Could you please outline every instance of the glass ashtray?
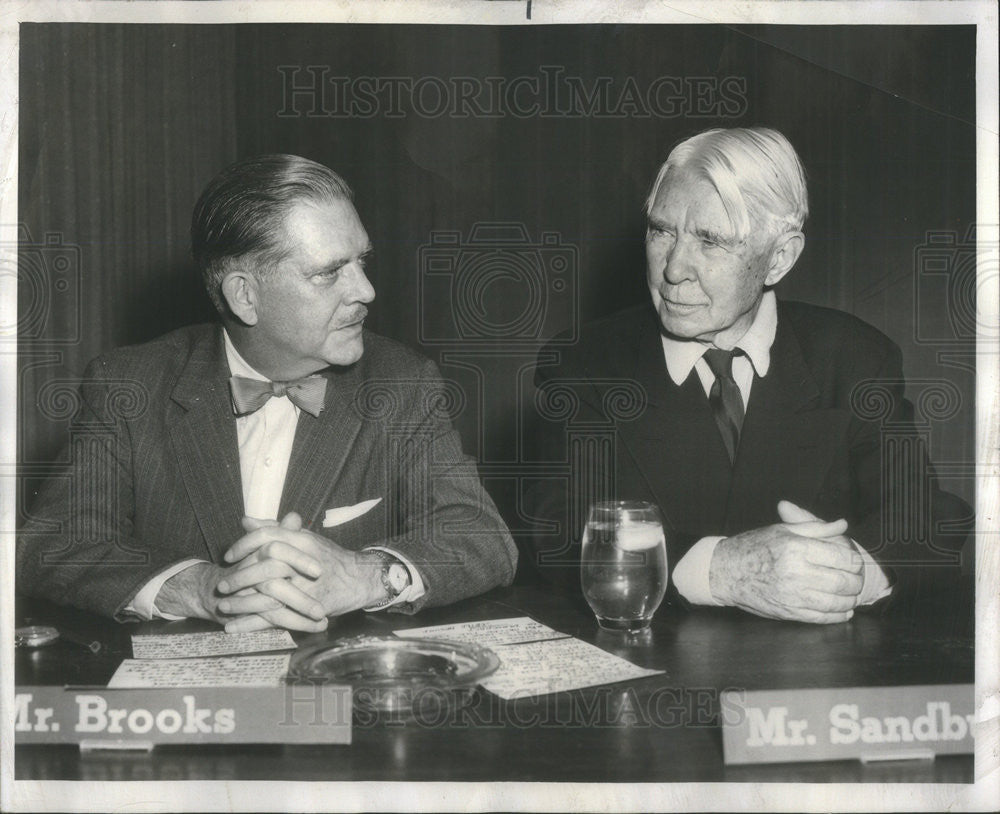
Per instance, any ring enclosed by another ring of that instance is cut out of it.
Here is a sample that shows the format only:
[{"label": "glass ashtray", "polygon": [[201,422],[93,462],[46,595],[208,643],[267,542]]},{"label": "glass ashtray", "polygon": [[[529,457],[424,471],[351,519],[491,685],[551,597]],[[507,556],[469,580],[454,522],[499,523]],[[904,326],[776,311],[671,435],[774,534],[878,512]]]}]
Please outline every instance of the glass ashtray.
[{"label": "glass ashtray", "polygon": [[410,639],[387,636],[359,636],[307,648],[294,654],[289,668],[288,683],[351,685],[354,711],[380,714],[440,716],[440,712],[465,706],[472,698],[477,684],[498,669],[501,661],[493,651],[478,645],[438,639]]}]

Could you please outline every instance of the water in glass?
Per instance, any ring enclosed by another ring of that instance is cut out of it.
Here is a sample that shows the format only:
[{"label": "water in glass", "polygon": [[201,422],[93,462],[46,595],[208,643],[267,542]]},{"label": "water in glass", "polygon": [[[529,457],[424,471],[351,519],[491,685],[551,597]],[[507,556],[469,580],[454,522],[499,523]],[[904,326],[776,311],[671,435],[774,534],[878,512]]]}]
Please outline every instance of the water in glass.
[{"label": "water in glass", "polygon": [[582,564],[581,577],[584,596],[595,613],[601,626],[610,629],[632,631],[646,628],[663,599],[667,584],[667,561],[663,526],[658,508],[652,504],[621,501],[595,504],[590,510],[582,544]]}]

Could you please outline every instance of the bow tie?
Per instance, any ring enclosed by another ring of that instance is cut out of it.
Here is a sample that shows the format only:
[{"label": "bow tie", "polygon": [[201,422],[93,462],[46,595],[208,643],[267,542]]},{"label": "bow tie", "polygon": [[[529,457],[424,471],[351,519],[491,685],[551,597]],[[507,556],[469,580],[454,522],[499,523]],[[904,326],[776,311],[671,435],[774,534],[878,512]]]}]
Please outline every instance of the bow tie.
[{"label": "bow tie", "polygon": [[235,375],[229,379],[235,412],[239,416],[244,416],[257,411],[272,397],[287,396],[291,402],[302,410],[318,418],[324,407],[327,379],[322,376],[312,376],[286,382],[277,382],[263,381]]}]

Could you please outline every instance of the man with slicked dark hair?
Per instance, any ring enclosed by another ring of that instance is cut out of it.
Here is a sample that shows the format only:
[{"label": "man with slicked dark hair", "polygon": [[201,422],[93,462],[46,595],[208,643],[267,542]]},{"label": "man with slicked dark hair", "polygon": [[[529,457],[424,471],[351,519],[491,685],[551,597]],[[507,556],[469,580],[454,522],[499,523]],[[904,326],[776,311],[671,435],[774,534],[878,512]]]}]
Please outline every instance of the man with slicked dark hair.
[{"label": "man with slicked dark hair", "polygon": [[364,322],[375,294],[364,267],[372,248],[345,181],[325,166],[293,155],[262,155],[232,165],[211,181],[196,205],[192,226],[192,252],[221,323],[186,327],[143,345],[114,350],[90,363],[81,389],[74,428],[100,428],[93,443],[71,445],[66,472],[45,484],[17,540],[17,589],[124,620],[193,617],[217,621],[233,632],[276,627],[306,631],[322,631],[331,617],[358,609],[411,611],[468,597],[513,579],[517,550],[442,407],[448,395],[435,365],[402,345],[364,330]]}]

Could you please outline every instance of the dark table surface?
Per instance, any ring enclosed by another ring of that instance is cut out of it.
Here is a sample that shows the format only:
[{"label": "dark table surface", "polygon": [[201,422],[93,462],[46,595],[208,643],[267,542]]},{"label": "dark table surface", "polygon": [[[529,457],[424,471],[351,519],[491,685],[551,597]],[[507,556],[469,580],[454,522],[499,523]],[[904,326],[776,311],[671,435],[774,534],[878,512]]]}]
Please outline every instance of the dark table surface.
[{"label": "dark table surface", "polygon": [[[265,746],[253,745],[171,746],[140,754],[110,753],[82,754],[75,745],[17,745],[15,752],[15,778],[106,781],[178,779],[654,782],[687,781],[896,782],[973,782],[973,756],[941,756],[935,760],[863,765],[856,761],[725,767],[719,721],[719,692],[728,689],[749,690],[974,683],[972,590],[970,585],[919,600],[857,613],[852,621],[831,627],[763,620],[732,609],[661,607],[648,634],[631,639],[598,628],[586,604],[539,585],[503,589],[444,608],[427,609],[416,616],[354,613],[333,621],[327,633],[295,637],[301,646],[358,634],[383,634],[409,627],[527,615],[642,666],[666,671],[661,675],[622,683],[506,702],[480,690],[468,707],[433,720],[355,722],[352,745]],[[51,624],[103,645],[98,654],[66,639],[44,648],[16,652],[16,680],[19,685],[104,685],[124,658],[131,657],[130,633],[211,629],[207,623],[187,622],[120,625],[42,602],[18,600],[18,623]]]}]

